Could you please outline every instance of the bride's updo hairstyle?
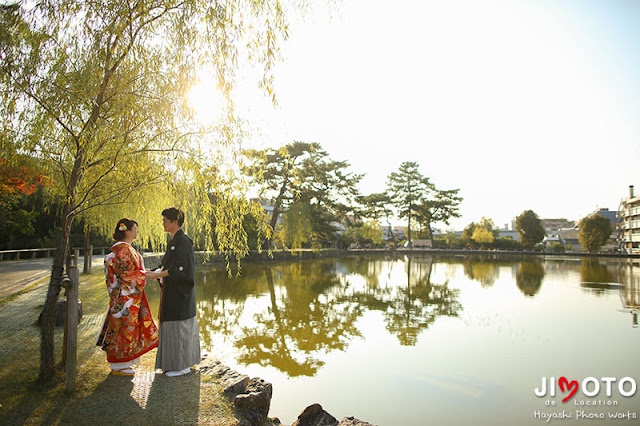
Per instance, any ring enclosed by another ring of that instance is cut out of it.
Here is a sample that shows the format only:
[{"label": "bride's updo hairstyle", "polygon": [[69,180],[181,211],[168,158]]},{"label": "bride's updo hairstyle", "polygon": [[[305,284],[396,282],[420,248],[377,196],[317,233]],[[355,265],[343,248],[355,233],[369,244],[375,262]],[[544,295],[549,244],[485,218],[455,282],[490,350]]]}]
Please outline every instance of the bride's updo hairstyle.
[{"label": "bride's updo hairstyle", "polygon": [[132,229],[134,225],[137,225],[137,222],[131,219],[127,218],[123,218],[118,221],[115,228],[113,235],[113,239],[116,241],[123,241],[125,237],[125,231]]}]

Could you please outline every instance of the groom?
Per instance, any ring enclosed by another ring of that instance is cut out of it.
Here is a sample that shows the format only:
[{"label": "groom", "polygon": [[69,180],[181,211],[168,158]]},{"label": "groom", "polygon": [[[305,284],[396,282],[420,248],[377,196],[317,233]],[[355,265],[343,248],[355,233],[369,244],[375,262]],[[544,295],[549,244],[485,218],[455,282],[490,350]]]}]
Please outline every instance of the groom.
[{"label": "groom", "polygon": [[159,341],[155,368],[160,369],[169,377],[181,376],[190,372],[190,367],[200,362],[200,343],[196,312],[195,285],[195,264],[193,246],[193,242],[190,237],[186,235],[182,229],[185,218],[184,212],[172,207],[162,211],[164,230],[172,237],[162,261],[162,268],[159,272],[147,271],[147,278],[152,279],[161,279],[162,291],[159,316]]}]

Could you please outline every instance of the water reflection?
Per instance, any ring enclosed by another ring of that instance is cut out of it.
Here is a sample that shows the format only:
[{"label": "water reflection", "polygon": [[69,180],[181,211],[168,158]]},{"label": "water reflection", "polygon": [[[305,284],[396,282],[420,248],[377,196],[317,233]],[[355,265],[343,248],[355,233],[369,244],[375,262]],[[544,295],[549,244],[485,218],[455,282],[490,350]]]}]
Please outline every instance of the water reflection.
[{"label": "water reflection", "polygon": [[[509,278],[525,296],[535,298],[540,291],[546,273],[556,276],[580,276],[576,284],[593,283],[604,287],[582,289],[600,295],[612,291],[620,291],[622,310],[631,314],[633,326],[638,326],[637,312],[640,308],[640,279],[631,268],[619,267],[620,263],[602,262],[596,259],[579,261],[562,259],[545,261],[541,258],[496,259],[478,258],[433,258],[429,256],[381,256],[373,258],[367,257],[282,263],[244,264],[241,277],[229,277],[226,271],[202,268],[197,273],[199,322],[203,350],[213,353],[222,338],[233,351],[233,357],[240,364],[275,368],[290,377],[315,376],[325,363],[329,353],[347,351],[352,340],[365,338],[358,321],[368,312],[379,312],[386,333],[393,335],[401,346],[416,346],[423,334],[441,317],[459,317],[464,310],[459,298],[464,286],[460,282],[460,275],[479,283],[482,289],[490,293],[504,272],[511,273]],[[617,282],[620,287],[605,287]],[[441,268],[441,273],[434,273],[435,268]]]},{"label": "water reflection", "polygon": [[483,288],[491,288],[499,277],[499,269],[498,265],[495,261],[477,260],[467,259],[464,265],[464,271],[466,276],[479,282]]},{"label": "water reflection", "polygon": [[430,282],[433,265],[433,258],[409,257],[405,261],[406,283],[390,281],[383,287],[376,287],[369,290],[366,295],[368,300],[367,307],[372,310],[384,311],[386,328],[391,333],[396,335],[401,345],[410,346],[416,344],[419,334],[426,329],[440,316],[457,316],[462,309],[461,305],[457,300],[459,290],[449,288],[448,281],[439,284]]},{"label": "water reflection", "polygon": [[638,275],[634,275],[634,264],[630,262],[623,267],[623,273],[625,285],[621,297],[624,308],[628,310],[631,315],[632,327],[637,328],[638,326],[638,313],[640,310],[640,278]]},{"label": "water reflection", "polygon": [[[352,339],[363,337],[356,324],[366,310],[383,312],[386,330],[396,336],[402,345],[415,345],[421,332],[425,330],[440,316],[457,316],[463,307],[457,300],[459,290],[449,288],[449,282],[432,283],[433,258],[398,258],[390,257],[383,260],[351,259],[340,261],[312,261],[255,265],[246,264],[241,277],[229,277],[226,272],[217,270],[202,271],[197,275],[201,285],[198,292],[199,325],[204,349],[211,351],[216,337],[222,335],[231,340],[237,352],[237,361],[242,364],[274,367],[291,377],[315,375],[324,364],[321,354],[345,350]],[[403,275],[391,274],[400,267],[404,269]]]},{"label": "water reflection", "polygon": [[[435,424],[496,424],[494,414],[499,412],[504,424],[532,424],[531,411],[542,409],[542,402],[534,396],[529,384],[551,374],[549,366],[577,377],[600,374],[637,376],[638,368],[633,358],[638,352],[637,328],[640,305],[640,268],[618,260],[538,257],[398,256],[352,257],[342,259],[244,264],[241,278],[230,278],[225,271],[200,267],[197,277],[198,314],[203,350],[232,364],[233,368],[268,379],[278,391],[272,402],[272,411],[290,424],[305,405],[309,386],[313,386],[315,398],[335,407],[381,424],[419,424],[428,408]],[[349,383],[352,391],[348,402],[334,391],[336,383]],[[514,359],[527,359],[526,369],[507,361]],[[499,396],[512,395],[508,410]],[[616,353],[616,364],[609,365],[612,353]],[[574,353],[589,353],[590,357],[576,357]],[[151,289],[148,293],[153,304],[156,296]],[[377,368],[388,364],[393,359],[393,368]],[[407,404],[406,396],[417,396]]]},{"label": "water reflection", "polygon": [[537,260],[528,260],[520,262],[515,278],[517,287],[527,296],[532,297],[536,295],[540,290],[545,273],[544,267],[541,260],[535,259]]},{"label": "water reflection", "polygon": [[[246,265],[241,278],[231,278],[223,271],[207,271],[202,279],[216,283],[202,293],[199,321],[204,346],[211,349],[213,332],[231,337],[238,352],[238,361],[246,365],[255,364],[274,367],[292,377],[301,376],[313,376],[324,363],[319,357],[320,353],[345,349],[350,339],[361,336],[355,324],[364,309],[346,294],[336,270],[336,262],[297,262],[288,264],[266,265]],[[240,320],[249,313],[250,319]]]}]

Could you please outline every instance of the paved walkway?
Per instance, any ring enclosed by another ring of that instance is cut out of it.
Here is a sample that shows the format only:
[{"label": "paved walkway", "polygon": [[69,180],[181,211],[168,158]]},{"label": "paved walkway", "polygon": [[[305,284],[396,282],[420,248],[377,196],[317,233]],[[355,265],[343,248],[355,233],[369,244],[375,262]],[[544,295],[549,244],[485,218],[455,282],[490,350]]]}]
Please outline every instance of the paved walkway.
[{"label": "paved walkway", "polygon": [[50,274],[52,259],[48,258],[45,259],[34,259],[10,261],[4,261],[0,262],[0,300],[6,297],[10,296],[39,281],[46,277]]},{"label": "paved walkway", "polygon": [[[50,276],[53,258],[44,258],[40,259],[30,259],[6,261],[0,261],[0,300],[17,293],[42,280],[46,279]],[[103,265],[104,256],[93,256],[92,268],[101,268]],[[84,257],[80,257],[79,266],[80,264],[81,272],[84,264]]]}]

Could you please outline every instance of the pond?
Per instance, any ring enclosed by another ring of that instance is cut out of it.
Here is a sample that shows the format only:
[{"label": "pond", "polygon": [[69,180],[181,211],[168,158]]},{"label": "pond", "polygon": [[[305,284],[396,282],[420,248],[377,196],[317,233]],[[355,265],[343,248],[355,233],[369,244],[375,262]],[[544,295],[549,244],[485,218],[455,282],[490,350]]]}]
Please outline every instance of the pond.
[{"label": "pond", "polygon": [[[499,425],[590,422],[594,424],[640,423],[640,396],[635,393],[640,377],[640,331],[637,326],[640,301],[640,267],[625,260],[536,257],[517,258],[404,256],[400,255],[263,263],[242,263],[242,276],[229,278],[226,272],[204,265],[197,272],[198,319],[203,350],[236,370],[274,384],[270,415],[290,425],[304,407],[316,402],[336,417],[352,416],[380,425]],[[147,292],[153,309],[157,311],[158,289],[150,285]]]}]

